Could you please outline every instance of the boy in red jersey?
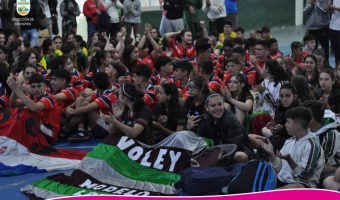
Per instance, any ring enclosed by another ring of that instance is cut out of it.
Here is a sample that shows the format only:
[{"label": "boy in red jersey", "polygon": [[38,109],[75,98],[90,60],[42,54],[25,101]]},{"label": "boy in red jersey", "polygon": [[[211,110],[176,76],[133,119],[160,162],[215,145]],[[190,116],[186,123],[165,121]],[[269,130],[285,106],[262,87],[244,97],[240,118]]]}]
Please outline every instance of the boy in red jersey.
[{"label": "boy in red jersey", "polygon": [[255,68],[251,63],[246,61],[246,52],[244,48],[240,47],[236,47],[233,52],[232,55],[238,57],[240,61],[240,71],[244,73],[247,77],[248,78],[248,82],[250,86],[254,85],[256,76],[256,72]]},{"label": "boy in red jersey", "polygon": [[288,63],[288,66],[291,70],[293,74],[294,75],[295,75],[304,70],[304,63],[305,59],[303,56],[303,44],[298,41],[293,41],[291,44],[291,54],[285,57],[285,61],[286,59]]},{"label": "boy in red jersey", "polygon": [[43,133],[49,143],[52,144],[56,141],[59,133],[60,127],[60,112],[55,97],[45,92],[46,86],[44,77],[41,74],[35,73],[29,78],[29,82],[31,90],[31,94],[27,97],[19,88],[14,77],[10,76],[7,80],[8,86],[12,89],[12,93],[10,97],[9,104],[12,107],[26,107],[23,109],[28,109],[31,111],[30,114],[37,115],[40,121],[38,126]]},{"label": "boy in red jersey", "polygon": [[269,40],[268,38],[269,53],[272,59],[281,58],[283,57],[283,55],[281,51],[279,49],[278,45],[278,41],[274,38],[270,38]]},{"label": "boy in red jersey", "polygon": [[68,125],[69,120],[66,116],[65,112],[67,107],[68,106],[74,103],[77,97],[79,97],[79,94],[75,88],[69,86],[69,82],[71,81],[71,75],[69,71],[65,69],[58,69],[54,71],[53,72],[51,82],[51,93],[56,99],[58,103],[58,105],[60,109],[62,130],[61,132],[68,132],[69,128],[69,123]]},{"label": "boy in red jersey", "polygon": [[316,38],[314,36],[310,35],[306,35],[303,39],[303,41],[305,46],[305,50],[303,52],[303,56],[306,57],[308,55],[313,53],[313,52],[316,48]]},{"label": "boy in red jersey", "polygon": [[154,86],[159,85],[164,82],[174,82],[173,77],[171,76],[173,73],[173,67],[171,58],[170,58],[166,56],[161,56],[157,58],[155,62],[155,69],[157,73],[156,75],[151,76],[150,81]]},{"label": "boy in red jersey", "polygon": [[30,76],[34,73],[38,73],[37,69],[34,65],[30,64],[27,64],[24,70],[23,71],[23,75],[24,81],[21,83],[19,88],[27,95],[31,93],[29,84],[29,80]]},{"label": "boy in red jersey", "polygon": [[225,85],[221,79],[216,75],[214,75],[214,66],[211,60],[204,60],[201,65],[201,74],[204,79],[205,79],[206,83],[207,84],[210,91],[211,92],[216,92],[221,94],[221,87],[224,87]]},{"label": "boy in red jersey", "polygon": [[209,39],[207,38],[202,38],[198,40],[197,40],[195,48],[196,50],[197,55],[191,62],[194,68],[193,73],[192,72],[191,76],[199,75],[201,71],[200,66],[202,61],[203,62],[205,60],[211,60],[214,66],[214,73],[217,74],[221,71],[217,56],[211,52],[211,43]]},{"label": "boy in red jersey", "polygon": [[147,106],[153,111],[155,107],[156,103],[156,91],[154,85],[151,84],[150,81],[149,82],[152,72],[151,68],[149,65],[145,64],[138,64],[132,71],[133,77],[133,81],[137,88],[143,91],[144,93],[144,101]]},{"label": "boy in red jersey", "polygon": [[235,56],[230,56],[226,61],[225,72],[224,70],[223,81],[224,83],[228,83],[230,81],[231,77],[236,75],[240,73],[241,69],[240,60],[240,58]]},{"label": "boy in red jersey", "polygon": [[271,60],[271,58],[269,54],[269,49],[268,42],[265,40],[261,40],[257,42],[255,48],[255,52],[256,56],[252,55],[250,57],[250,62],[255,66],[256,72],[256,81],[258,84],[262,82],[263,78],[262,76],[263,76],[265,68],[265,63],[267,60]]},{"label": "boy in red jersey", "polygon": [[189,94],[188,93],[188,86],[190,81],[190,77],[189,76],[193,68],[192,64],[189,61],[185,60],[182,60],[178,61],[173,64],[174,70],[175,83],[178,88],[180,92],[179,97],[179,101],[181,105],[185,105],[184,104]]}]

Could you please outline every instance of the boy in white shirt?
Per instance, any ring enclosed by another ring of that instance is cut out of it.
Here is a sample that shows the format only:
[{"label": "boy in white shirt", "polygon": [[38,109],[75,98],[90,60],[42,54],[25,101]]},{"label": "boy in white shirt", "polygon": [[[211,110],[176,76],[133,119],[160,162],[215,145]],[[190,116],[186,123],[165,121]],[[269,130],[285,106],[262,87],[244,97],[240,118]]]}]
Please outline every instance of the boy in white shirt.
[{"label": "boy in white shirt", "polygon": [[296,107],[287,111],[285,115],[287,121],[285,125],[288,133],[294,137],[287,139],[282,149],[275,154],[273,147],[270,141],[261,143],[262,149],[268,153],[270,162],[277,174],[278,183],[277,186],[279,189],[298,188],[316,188],[319,181],[321,172],[324,166],[324,153],[317,137],[313,134],[309,134],[308,130],[308,126],[312,119],[312,112],[306,108],[300,107]]}]

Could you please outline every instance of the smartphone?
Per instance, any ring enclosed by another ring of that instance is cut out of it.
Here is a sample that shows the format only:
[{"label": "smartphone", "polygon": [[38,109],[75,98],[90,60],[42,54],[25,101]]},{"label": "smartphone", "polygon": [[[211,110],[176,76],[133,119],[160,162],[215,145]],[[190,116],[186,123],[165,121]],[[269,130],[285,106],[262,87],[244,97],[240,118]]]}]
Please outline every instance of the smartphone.
[{"label": "smartphone", "polygon": [[200,115],[195,119],[199,119],[198,124],[204,123],[205,121],[205,116],[204,115]]}]

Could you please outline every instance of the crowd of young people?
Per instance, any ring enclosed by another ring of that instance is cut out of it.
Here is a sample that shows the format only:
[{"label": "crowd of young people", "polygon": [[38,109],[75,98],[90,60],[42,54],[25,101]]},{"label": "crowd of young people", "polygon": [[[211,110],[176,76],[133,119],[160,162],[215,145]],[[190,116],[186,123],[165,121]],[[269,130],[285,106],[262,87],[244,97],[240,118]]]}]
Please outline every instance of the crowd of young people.
[{"label": "crowd of young people", "polygon": [[[304,37],[308,49],[303,52],[303,44],[297,41],[291,41],[291,55],[283,56],[278,47],[278,41],[271,35],[268,27],[262,27],[263,31],[246,38],[242,27],[237,27],[233,33],[231,21],[224,21],[223,32],[210,31],[209,35],[202,22],[193,40],[191,31],[187,30],[166,33],[162,39],[156,28],[147,23],[138,41],[129,37],[126,28],[122,27],[109,38],[104,34],[95,31],[91,34],[87,43],[80,36],[70,32],[63,37],[56,36],[52,39],[45,39],[41,46],[32,46],[21,38],[11,38],[7,46],[4,41],[0,46],[0,112],[17,107],[24,107],[40,119],[39,128],[52,145],[59,141],[81,142],[96,138],[104,138],[110,135],[125,135],[150,145],[157,143],[177,131],[190,130],[201,136],[214,140],[215,144],[237,144],[234,162],[247,162],[255,157],[254,149],[260,148],[267,152],[271,163],[278,174],[279,186],[286,188],[309,187],[321,187],[324,179],[323,186],[330,189],[339,189],[340,159],[340,135],[337,128],[339,122],[337,117],[340,112],[340,62],[333,68],[327,63],[323,49],[310,50],[314,37]],[[279,154],[275,152],[269,139],[278,135],[282,148]],[[253,117],[260,114],[266,117]]]}]

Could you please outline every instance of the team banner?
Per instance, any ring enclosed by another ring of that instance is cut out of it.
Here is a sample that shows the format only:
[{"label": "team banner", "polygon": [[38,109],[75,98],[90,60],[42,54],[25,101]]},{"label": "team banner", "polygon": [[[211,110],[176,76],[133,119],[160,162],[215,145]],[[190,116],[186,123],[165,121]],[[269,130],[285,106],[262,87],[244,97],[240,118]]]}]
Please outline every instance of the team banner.
[{"label": "team banner", "polygon": [[48,198],[52,198],[68,196],[91,195],[136,195],[140,196],[177,195],[178,191],[174,185],[180,181],[180,176],[178,173],[188,166],[191,155],[202,150],[209,145],[204,138],[198,137],[193,133],[188,131],[183,131],[175,133],[157,145],[151,146],[145,145],[125,136],[108,138],[102,143],[96,146],[93,151],[89,152],[79,165],[77,169],[73,171],[71,175],[59,174],[48,177],[33,184],[28,185],[20,190],[31,197]]},{"label": "team banner", "polygon": [[40,122],[38,117],[35,113],[23,108],[13,108],[9,109],[6,109],[0,112],[0,176],[16,175],[31,172],[42,172],[58,170],[73,169],[77,167],[81,160],[86,154],[86,152],[69,150],[60,150],[52,147],[48,142],[39,127]]},{"label": "team banner", "polygon": [[[231,195],[211,196],[209,197],[205,196],[205,198],[209,198],[211,200],[226,200],[224,199],[233,200],[246,200],[250,199],[255,200],[273,199],[277,200],[298,199],[318,200],[323,199],[339,199],[340,195],[340,191],[335,191],[316,189],[293,189],[289,190],[278,190],[272,191],[251,193],[245,194]],[[144,200],[148,200],[151,198],[145,197],[121,196],[114,195],[108,196],[104,196],[89,196],[67,197],[62,200],[90,200],[94,199],[99,200],[110,200],[114,198],[116,200],[129,200],[133,199]],[[203,198],[201,197],[190,196],[190,200],[200,200]],[[157,197],[160,199],[169,200],[173,200],[173,197]],[[189,199],[185,196],[183,197],[176,197],[176,199]]]}]

